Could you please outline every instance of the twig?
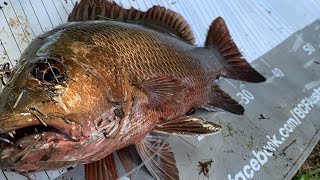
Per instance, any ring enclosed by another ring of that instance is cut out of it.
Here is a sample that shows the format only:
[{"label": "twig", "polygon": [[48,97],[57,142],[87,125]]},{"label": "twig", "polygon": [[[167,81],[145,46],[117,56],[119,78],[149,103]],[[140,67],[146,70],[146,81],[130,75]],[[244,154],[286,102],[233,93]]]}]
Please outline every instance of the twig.
[{"label": "twig", "polygon": [[49,62],[45,62],[48,63],[49,67],[53,74],[55,79],[57,82],[58,84],[59,82],[59,81],[56,76]]},{"label": "twig", "polygon": [[13,144],[10,140],[6,139],[7,138],[0,137],[0,141],[3,141],[8,143]]},{"label": "twig", "polygon": [[47,127],[47,125],[41,117],[35,113],[33,113],[42,124]]},{"label": "twig", "polygon": [[96,16],[102,19],[113,21],[115,20],[110,18],[109,18],[99,15]]},{"label": "twig", "polygon": [[41,138],[41,136],[35,139],[37,140],[22,151],[10,159],[13,159],[11,160],[17,159],[15,158],[22,156],[22,155],[24,156],[20,159],[22,160],[31,152],[31,148],[36,145],[36,144]]},{"label": "twig", "polygon": [[17,108],[16,107],[20,101],[22,97],[24,92],[22,90],[18,97],[13,107],[13,108]]},{"label": "twig", "polygon": [[296,142],[296,139],[294,140],[281,151],[283,152],[279,155],[283,155],[282,154],[285,156],[286,155],[285,151],[294,143]]}]

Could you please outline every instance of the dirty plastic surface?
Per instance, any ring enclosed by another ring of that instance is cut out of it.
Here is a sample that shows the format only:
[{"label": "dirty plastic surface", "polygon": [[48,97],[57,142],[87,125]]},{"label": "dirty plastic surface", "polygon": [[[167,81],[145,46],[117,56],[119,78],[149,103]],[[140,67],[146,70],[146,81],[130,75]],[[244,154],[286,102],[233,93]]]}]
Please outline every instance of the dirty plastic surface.
[{"label": "dirty plastic surface", "polygon": [[[220,134],[203,137],[180,137],[172,136],[168,137],[177,161],[181,179],[208,179],[203,174],[199,175],[198,163],[213,160],[209,173],[209,179],[291,179],[312,150],[320,138],[320,123],[319,119],[320,111],[320,19],[312,24],[291,36],[282,43],[251,63],[254,67],[268,79],[265,83],[257,84],[244,83],[239,81],[223,79],[218,82],[220,86],[243,105],[246,111],[243,117],[224,112],[212,113],[199,110],[196,115],[223,126]],[[147,179],[152,178],[144,169],[134,173],[135,179]],[[81,166],[62,176],[67,179],[76,176],[83,170]]]},{"label": "dirty plastic surface", "polygon": [[[210,113],[199,110],[198,115],[222,125],[223,129],[221,133],[213,136],[188,138],[172,137],[167,138],[172,144],[182,179],[286,179],[290,179],[311,151],[319,138],[318,130],[320,126],[319,115],[319,102],[312,104],[317,97],[314,93],[320,88],[320,52],[320,22],[317,21],[307,28],[294,34],[290,35],[320,17],[318,11],[320,4],[316,1],[298,1],[294,4],[287,0],[279,2],[274,0],[268,1],[222,1],[202,0],[198,1],[186,0],[123,0],[118,2],[128,8],[132,6],[144,10],[154,5],[161,5],[181,13],[192,26],[199,45],[203,44],[209,24],[218,16],[222,16],[225,20],[236,43],[248,61],[256,60],[252,62],[253,66],[268,79],[266,83],[260,84],[241,84],[240,82],[222,78],[220,82],[221,87],[236,99],[246,108],[245,116],[238,116],[227,113]],[[34,37],[66,21],[68,13],[72,10],[75,0],[0,0],[0,63],[10,62],[12,66],[23,51]],[[64,170],[40,172],[35,174],[36,179],[84,179],[83,165],[68,171]],[[213,159],[212,165],[209,171],[209,178],[199,174],[198,163]],[[14,173],[0,171],[0,179],[27,179]],[[152,179],[143,167],[135,175],[135,179]],[[281,42],[290,36],[291,37],[282,43]]]}]

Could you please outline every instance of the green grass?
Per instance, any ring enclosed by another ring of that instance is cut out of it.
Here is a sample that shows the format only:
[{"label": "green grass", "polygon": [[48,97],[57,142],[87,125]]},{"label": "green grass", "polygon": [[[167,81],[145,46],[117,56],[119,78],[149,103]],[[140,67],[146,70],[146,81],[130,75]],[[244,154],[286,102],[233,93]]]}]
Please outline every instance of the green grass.
[{"label": "green grass", "polygon": [[307,174],[299,175],[296,176],[292,179],[295,180],[320,180],[320,168],[316,169],[306,173]]},{"label": "green grass", "polygon": [[296,174],[292,179],[293,180],[320,180],[320,140],[309,156],[303,164]]}]

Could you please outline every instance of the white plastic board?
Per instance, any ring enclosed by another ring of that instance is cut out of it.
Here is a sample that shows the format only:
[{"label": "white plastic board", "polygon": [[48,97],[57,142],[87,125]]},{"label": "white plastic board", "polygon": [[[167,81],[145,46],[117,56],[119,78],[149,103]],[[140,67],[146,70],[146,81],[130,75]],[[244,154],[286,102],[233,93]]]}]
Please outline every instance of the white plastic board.
[{"label": "white plastic board", "polygon": [[[197,39],[197,44],[201,46],[204,42],[209,25],[214,18],[221,16],[226,20],[234,40],[248,61],[253,61],[277,45],[292,34],[320,17],[320,2],[315,0],[298,0],[293,2],[288,0],[276,1],[278,0],[262,0],[258,1],[248,0],[238,0],[232,1],[222,0],[151,0],[123,0],[117,2],[128,8],[132,6],[139,9],[145,10],[154,5],[160,5],[179,12],[187,19],[194,31]],[[66,22],[67,17],[76,1],[74,0],[0,0],[1,11],[0,16],[0,63],[9,62],[13,65],[30,41],[36,36],[60,24]],[[41,172],[36,174],[36,179],[52,179],[59,176],[64,171],[51,171],[49,172]],[[8,172],[0,172],[0,179],[21,179],[24,177]],[[225,88],[231,92],[234,89],[241,90],[238,86],[228,80]],[[226,173],[235,173],[226,170]]]}]

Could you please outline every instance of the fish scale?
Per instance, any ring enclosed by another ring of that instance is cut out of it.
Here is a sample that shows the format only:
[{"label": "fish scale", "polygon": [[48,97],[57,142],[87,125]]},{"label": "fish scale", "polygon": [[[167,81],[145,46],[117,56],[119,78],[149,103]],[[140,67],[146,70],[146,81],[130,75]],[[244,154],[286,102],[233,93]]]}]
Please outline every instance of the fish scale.
[{"label": "fish scale", "polygon": [[[197,47],[192,44],[195,40],[191,28],[181,15],[159,6],[155,6],[144,12],[132,8],[127,10],[114,3],[104,0],[81,0],[75,7],[69,17],[69,22],[44,33],[31,42],[12,71],[12,78],[0,94],[0,140],[3,147],[0,151],[0,164],[2,169],[12,169],[19,172],[25,172],[56,169],[79,164],[88,164],[86,174],[88,179],[97,177],[90,169],[107,163],[112,177],[117,177],[112,153],[133,144],[150,172],[156,179],[178,179],[178,171],[174,157],[169,145],[161,135],[149,135],[153,131],[166,134],[195,136],[213,134],[220,131],[221,126],[195,116],[192,112],[199,107],[213,112],[220,109],[241,115],[244,111],[243,107],[215,84],[214,80],[222,76],[254,83],[262,82],[266,79],[252,68],[243,57],[234,43],[222,18],[214,20],[209,30],[205,47]],[[34,142],[32,146],[18,148],[20,142]],[[34,137],[42,139],[35,142]],[[34,127],[41,127],[36,132]],[[13,129],[17,135],[11,134]],[[15,161],[9,158],[14,157]]]},{"label": "fish scale", "polygon": [[[190,88],[195,88],[200,87],[204,78],[206,84],[209,84],[205,78],[208,74],[199,65],[193,57],[189,55],[189,57],[182,49],[172,45],[173,42],[164,41],[168,38],[161,38],[161,36],[157,38],[153,37],[157,34],[151,31],[149,33],[145,32],[141,32],[141,27],[128,27],[121,29],[115,25],[123,25],[118,23],[113,26],[111,21],[109,25],[105,25],[107,22],[101,24],[95,23],[88,23],[86,27],[82,24],[76,30],[75,26],[66,32],[73,34],[73,30],[81,34],[83,30],[87,36],[89,32],[92,33],[88,36],[93,38],[88,41],[95,43],[96,41],[96,37],[99,37],[99,44],[104,38],[100,37],[108,37],[108,43],[102,43],[102,49],[106,49],[113,50],[114,53],[119,56],[125,65],[125,69],[130,75],[130,79],[138,79],[139,82],[143,82],[147,79],[155,77],[168,76],[178,77],[190,84]],[[196,96],[186,95],[188,97],[193,97],[184,102],[184,104],[193,100],[197,100]],[[185,47],[185,49],[195,48],[196,47],[181,42]],[[154,52],[147,51],[145,50],[156,46],[156,49],[152,48]],[[195,95],[204,90],[200,89],[195,91],[194,95]],[[77,40],[82,41],[78,36]],[[139,68],[137,68],[137,64],[139,64]],[[206,101],[208,97],[204,97]],[[136,42],[133,44],[130,42]]]}]

